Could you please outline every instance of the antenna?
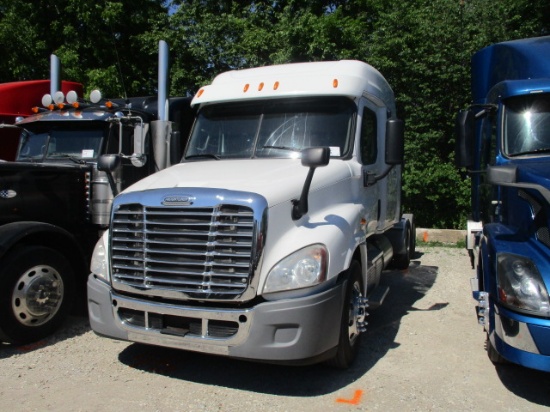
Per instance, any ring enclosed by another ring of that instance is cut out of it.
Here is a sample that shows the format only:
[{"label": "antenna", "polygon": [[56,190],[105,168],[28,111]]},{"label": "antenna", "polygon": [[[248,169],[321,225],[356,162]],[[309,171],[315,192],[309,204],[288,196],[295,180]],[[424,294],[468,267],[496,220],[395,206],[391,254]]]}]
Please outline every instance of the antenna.
[{"label": "antenna", "polygon": [[110,20],[109,22],[109,26],[111,31],[114,48],[116,56],[117,67],[118,69],[120,80],[122,84],[124,99],[126,100],[128,99],[124,81],[123,77],[122,72],[118,50],[116,44],[114,32]]}]

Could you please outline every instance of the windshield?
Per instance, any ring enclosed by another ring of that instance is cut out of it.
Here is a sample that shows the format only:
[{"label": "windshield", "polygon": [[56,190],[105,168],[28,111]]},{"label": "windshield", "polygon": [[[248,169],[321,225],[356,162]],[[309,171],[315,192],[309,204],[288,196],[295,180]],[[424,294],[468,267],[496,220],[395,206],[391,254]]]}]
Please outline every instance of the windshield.
[{"label": "windshield", "polygon": [[354,103],[349,98],[327,98],[274,100],[257,102],[216,104],[202,109],[199,113],[189,141],[184,159],[203,158],[221,159],[226,158],[256,158],[261,157],[294,158],[299,156],[299,151],[308,147],[328,146],[331,150],[331,157],[344,157],[349,150],[356,110]]},{"label": "windshield", "polygon": [[534,95],[519,96],[507,100],[505,104],[504,119],[504,151],[508,156],[531,155],[550,152],[550,95],[546,94],[538,94]]},{"label": "windshield", "polygon": [[47,129],[43,124],[42,128],[35,130],[25,130],[21,136],[20,145],[17,158],[18,161],[39,160],[55,160],[68,158],[79,161],[90,159],[96,159],[100,151],[102,139],[104,135],[104,129],[101,127],[89,125],[89,128],[75,127],[68,128],[65,124],[63,128],[49,123]]}]

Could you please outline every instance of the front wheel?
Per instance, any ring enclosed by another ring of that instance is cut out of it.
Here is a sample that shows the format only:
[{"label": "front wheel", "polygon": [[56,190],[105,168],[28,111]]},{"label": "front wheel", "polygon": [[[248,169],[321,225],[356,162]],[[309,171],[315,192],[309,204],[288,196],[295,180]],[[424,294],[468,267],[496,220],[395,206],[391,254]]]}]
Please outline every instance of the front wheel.
[{"label": "front wheel", "polygon": [[491,342],[488,335],[487,334],[486,341],[486,348],[487,354],[491,362],[496,365],[501,365],[509,363],[508,360],[498,353],[498,352]]},{"label": "front wheel", "polygon": [[71,304],[74,293],[74,273],[66,258],[58,252],[50,248],[39,246],[31,246],[17,249],[7,255],[4,261],[0,262],[0,340],[16,344],[24,344],[44,338],[57,329],[64,320]]},{"label": "front wheel", "polygon": [[357,354],[360,345],[361,332],[365,331],[366,306],[366,298],[364,298],[362,293],[363,287],[360,265],[354,260],[348,270],[348,278],[340,329],[339,343],[335,357],[328,361],[329,365],[342,369],[346,369],[352,364]]}]

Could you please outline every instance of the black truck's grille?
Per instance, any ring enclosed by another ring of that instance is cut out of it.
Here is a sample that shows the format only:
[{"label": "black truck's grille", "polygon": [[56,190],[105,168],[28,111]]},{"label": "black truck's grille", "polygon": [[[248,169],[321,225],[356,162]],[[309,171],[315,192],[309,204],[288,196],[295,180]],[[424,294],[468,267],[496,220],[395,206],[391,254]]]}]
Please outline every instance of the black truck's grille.
[{"label": "black truck's grille", "polygon": [[243,293],[248,286],[252,273],[252,258],[254,239],[254,217],[252,209],[243,206],[225,205],[214,207],[148,207],[137,204],[122,205],[113,213],[111,247],[111,257],[113,284],[126,285],[154,295],[154,290],[176,292],[193,299],[233,299]]}]

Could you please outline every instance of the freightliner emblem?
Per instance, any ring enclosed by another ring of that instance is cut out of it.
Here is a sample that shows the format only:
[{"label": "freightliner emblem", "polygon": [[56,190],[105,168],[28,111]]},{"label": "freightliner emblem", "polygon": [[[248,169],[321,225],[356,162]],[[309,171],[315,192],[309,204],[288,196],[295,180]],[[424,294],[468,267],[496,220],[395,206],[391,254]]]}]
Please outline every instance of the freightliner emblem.
[{"label": "freightliner emblem", "polygon": [[7,190],[0,190],[0,198],[7,199],[13,198],[17,196],[17,192],[13,190],[9,189],[5,189]]},{"label": "freightliner emblem", "polygon": [[195,199],[194,197],[185,195],[171,195],[164,197],[164,198],[162,202],[163,205],[170,206],[182,206],[191,205],[194,203]]}]

